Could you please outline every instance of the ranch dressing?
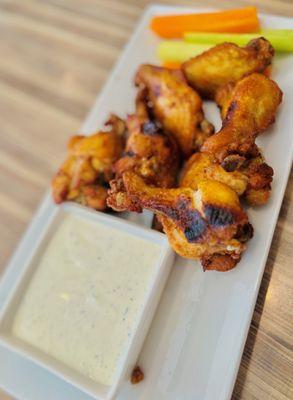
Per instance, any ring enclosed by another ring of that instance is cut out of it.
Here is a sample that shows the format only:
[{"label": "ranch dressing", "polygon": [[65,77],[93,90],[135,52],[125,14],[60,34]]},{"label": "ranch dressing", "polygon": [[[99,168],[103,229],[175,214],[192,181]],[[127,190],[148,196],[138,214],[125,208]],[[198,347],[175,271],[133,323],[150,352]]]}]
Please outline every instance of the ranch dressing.
[{"label": "ranch dressing", "polygon": [[117,367],[135,329],[136,323],[160,255],[160,246],[156,244],[99,223],[93,222],[74,215],[66,215],[54,234],[39,261],[37,268],[17,311],[12,328],[13,335],[25,341],[86,376],[102,384],[111,385],[114,378]]}]

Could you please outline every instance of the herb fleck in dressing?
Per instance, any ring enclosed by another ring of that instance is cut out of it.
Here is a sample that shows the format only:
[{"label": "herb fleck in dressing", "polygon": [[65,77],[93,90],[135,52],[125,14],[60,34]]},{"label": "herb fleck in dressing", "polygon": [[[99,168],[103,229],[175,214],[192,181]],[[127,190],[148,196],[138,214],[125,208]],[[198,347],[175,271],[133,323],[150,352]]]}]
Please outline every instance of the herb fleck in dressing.
[{"label": "herb fleck in dressing", "polygon": [[104,225],[92,222],[77,216],[67,215],[59,226],[40,259],[39,264],[16,314],[12,329],[13,334],[97,382],[107,385],[112,383],[117,368],[136,326],[136,322],[152,279],[160,254],[159,245]]}]

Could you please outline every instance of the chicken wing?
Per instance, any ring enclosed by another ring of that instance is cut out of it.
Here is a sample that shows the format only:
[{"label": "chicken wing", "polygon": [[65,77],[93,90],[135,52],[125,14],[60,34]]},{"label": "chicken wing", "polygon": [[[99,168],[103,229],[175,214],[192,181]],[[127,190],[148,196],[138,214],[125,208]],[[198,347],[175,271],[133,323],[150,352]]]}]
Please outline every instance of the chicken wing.
[{"label": "chicken wing", "polygon": [[230,103],[220,131],[215,134],[204,142],[201,151],[208,153],[214,157],[220,163],[224,161],[227,156],[234,154],[246,157],[258,156],[258,149],[255,144],[255,140],[258,134],[264,131],[268,126],[274,122],[277,109],[282,99],[282,93],[278,86],[275,82],[261,74],[254,73],[236,83]]},{"label": "chicken wing", "polygon": [[158,121],[162,124],[163,129],[174,136],[185,157],[189,156],[193,151],[198,150],[206,138],[213,133],[213,126],[205,120],[202,107],[202,102],[197,93],[188,86],[181,71],[177,70],[176,71],[156,66],[148,65],[141,65],[137,72],[135,79],[136,84],[145,89],[143,93],[150,110]]},{"label": "chicken wing", "polygon": [[219,182],[207,179],[199,182],[196,190],[187,187],[174,189],[153,188],[147,185],[142,178],[129,170],[123,176],[124,185],[128,195],[138,207],[149,209],[158,215],[172,247],[181,256],[192,259],[201,259],[204,269],[227,270],[233,268],[240,259],[245,247],[245,243],[252,235],[252,228],[235,192],[226,185]]},{"label": "chicken wing", "polygon": [[269,198],[274,170],[266,164],[260,151],[255,142],[256,135],[266,129],[274,120],[275,114],[282,97],[281,91],[273,81],[260,74],[253,74],[234,84],[228,84],[217,92],[218,100],[221,104],[224,117],[222,129],[206,141],[200,150],[204,153],[192,156],[186,165],[181,184],[190,186],[192,181],[197,182],[199,176],[217,180],[226,184],[245,198],[248,204],[253,206],[265,204]]},{"label": "chicken wing", "polygon": [[56,203],[60,203],[66,201],[74,201],[99,210],[105,210],[106,206],[107,190],[109,180],[113,177],[112,165],[122,154],[124,143],[125,122],[113,114],[106,124],[109,130],[102,131],[90,136],[74,136],[69,140],[68,147],[68,157],[62,165],[52,181],[52,187],[53,197]]},{"label": "chicken wing", "polygon": [[[248,180],[246,189],[243,197],[246,199],[247,203],[253,206],[265,204],[269,197],[271,189],[271,184],[274,172],[272,168],[266,163],[259,147],[255,146],[254,145],[252,154],[247,158],[234,154],[226,157],[221,166],[228,172],[233,171],[237,171],[246,176]],[[229,83],[218,90],[216,94],[215,100],[221,110],[222,119],[225,119],[230,106],[234,99],[235,83]]]},{"label": "chicken wing", "polygon": [[182,64],[182,69],[189,84],[204,97],[214,99],[217,90],[222,86],[230,82],[235,82],[252,73],[257,72],[263,72],[271,62],[274,54],[274,50],[270,43],[265,39],[261,37],[251,41],[244,47],[240,47],[232,43],[224,43],[216,46]]},{"label": "chicken wing", "polygon": [[145,180],[148,184],[159,187],[174,187],[180,159],[177,145],[174,139],[165,134],[161,128],[154,122],[142,118],[143,112],[141,112],[139,117],[136,115],[132,115],[127,118],[128,137],[124,154],[114,165],[115,179],[110,182],[111,188],[107,202],[110,207],[117,211],[122,211],[126,210],[135,211],[140,211],[131,201],[127,195],[124,187],[122,177],[125,172],[130,170],[134,171]]}]

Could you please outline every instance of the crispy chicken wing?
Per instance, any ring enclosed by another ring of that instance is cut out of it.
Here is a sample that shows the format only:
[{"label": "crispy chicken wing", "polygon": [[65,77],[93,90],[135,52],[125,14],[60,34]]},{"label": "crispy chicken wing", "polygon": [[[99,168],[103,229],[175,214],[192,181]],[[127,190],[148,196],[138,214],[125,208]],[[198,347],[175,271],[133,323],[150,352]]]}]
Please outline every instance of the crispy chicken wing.
[{"label": "crispy chicken wing", "polygon": [[185,156],[189,156],[193,151],[199,149],[205,139],[213,133],[213,126],[205,120],[202,107],[202,102],[197,93],[188,86],[180,70],[176,71],[161,67],[149,65],[142,65],[138,70],[135,79],[136,84],[145,89],[141,93],[144,97],[146,103],[151,111],[167,133],[171,133],[175,138]]},{"label": "crispy chicken wing", "polygon": [[162,188],[175,186],[176,176],[178,170],[180,158],[177,145],[174,139],[165,134],[161,128],[154,122],[142,118],[143,113],[140,113],[141,118],[136,115],[132,115],[127,118],[128,137],[124,154],[114,165],[115,179],[110,182],[111,188],[107,202],[110,207],[117,211],[122,211],[126,210],[135,211],[139,211],[136,205],[132,203],[125,191],[123,183],[122,177],[125,172],[130,170],[134,171],[145,180],[148,184]]},{"label": "crispy chicken wing", "polygon": [[199,181],[196,191],[188,187],[173,189],[154,188],[147,185],[141,177],[130,171],[123,174],[123,182],[128,195],[138,207],[149,209],[157,214],[174,250],[181,256],[192,259],[201,259],[205,269],[227,270],[233,268],[240,259],[241,255],[245,248],[245,242],[252,236],[252,228],[235,192],[226,185],[216,181],[207,179]]},{"label": "crispy chicken wing", "polygon": [[218,101],[222,106],[222,112],[224,119],[221,130],[206,141],[201,149],[202,153],[191,158],[186,165],[181,184],[186,187],[185,180],[190,187],[192,179],[196,182],[199,175],[225,183],[238,193],[244,197],[248,204],[253,206],[265,204],[269,198],[273,173],[273,169],[265,163],[259,148],[255,145],[255,139],[257,135],[268,127],[274,120],[276,111],[282,97],[282,93],[276,84],[268,78],[260,74],[253,74],[234,84],[229,84],[217,91]]},{"label": "crispy chicken wing", "polygon": [[[274,171],[265,161],[260,149],[256,146],[252,146],[253,151],[252,151],[248,158],[243,157],[236,154],[228,156],[225,159],[222,163],[222,167],[229,172],[238,170],[242,174],[243,174],[248,178],[247,187],[244,194],[247,203],[253,206],[265,204],[269,197],[271,189],[271,184]],[[218,90],[216,94],[215,100],[220,108],[221,112],[222,118],[225,119],[230,106],[234,99],[236,85],[233,83],[229,83]]]},{"label": "crispy chicken wing", "polygon": [[282,98],[282,93],[278,86],[275,82],[261,74],[254,73],[236,83],[221,130],[206,140],[200,151],[211,154],[217,161],[223,162],[228,155],[235,154],[246,157],[258,155],[258,150],[255,141],[257,135],[267,129],[270,124],[274,122],[277,108],[281,102]]},{"label": "crispy chicken wing", "polygon": [[68,147],[68,157],[62,165],[52,181],[53,198],[57,204],[65,201],[74,201],[99,210],[103,210],[106,208],[107,188],[109,180],[113,177],[112,165],[122,154],[124,143],[125,122],[114,115],[112,115],[107,123],[109,130],[99,132],[90,136],[74,136],[69,140]]},{"label": "crispy chicken wing", "polygon": [[182,64],[182,69],[189,84],[202,95],[208,98],[214,99],[217,90],[222,86],[230,82],[236,82],[242,78],[254,72],[263,72],[271,62],[274,54],[274,50],[270,43],[265,38],[258,38],[249,42],[246,47],[240,47],[232,43],[224,43],[214,47]]},{"label": "crispy chicken wing", "polygon": [[248,204],[253,206],[265,204],[269,198],[273,173],[273,169],[265,163],[259,148],[255,145],[255,139],[258,134],[263,131],[274,121],[276,110],[282,99],[282,94],[275,82],[260,74],[252,74],[236,83],[226,85],[217,92],[218,100],[222,107],[223,123],[221,130],[206,141],[201,149],[201,153],[193,155],[187,163],[181,179],[181,185],[195,188],[198,181],[205,178],[214,179],[226,184],[245,198]]}]

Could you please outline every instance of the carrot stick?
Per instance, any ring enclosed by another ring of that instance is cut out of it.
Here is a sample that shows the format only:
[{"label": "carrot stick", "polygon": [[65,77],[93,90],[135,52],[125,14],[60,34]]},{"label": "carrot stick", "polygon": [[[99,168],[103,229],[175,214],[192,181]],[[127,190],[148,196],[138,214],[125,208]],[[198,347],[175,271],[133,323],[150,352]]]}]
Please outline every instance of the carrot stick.
[{"label": "carrot stick", "polygon": [[163,62],[162,66],[169,69],[180,69],[182,64],[179,62]]},{"label": "carrot stick", "polygon": [[240,33],[251,32],[257,32],[260,28],[256,8],[254,7],[245,7],[247,8],[223,11],[211,13],[173,15],[157,16],[152,19],[150,26],[153,31],[160,36],[166,38],[178,38],[182,37],[183,33],[188,31],[201,32],[236,32]]}]

